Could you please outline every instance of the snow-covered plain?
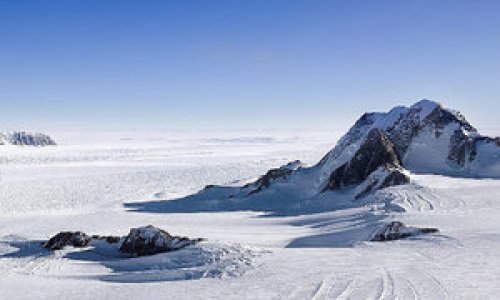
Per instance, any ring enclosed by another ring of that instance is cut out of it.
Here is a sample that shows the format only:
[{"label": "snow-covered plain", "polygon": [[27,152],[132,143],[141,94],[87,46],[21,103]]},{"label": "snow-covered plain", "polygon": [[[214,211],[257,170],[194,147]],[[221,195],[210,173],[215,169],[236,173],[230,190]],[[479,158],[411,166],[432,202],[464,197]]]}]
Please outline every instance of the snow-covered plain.
[{"label": "snow-covered plain", "polygon": [[[171,212],[148,204],[192,194],[208,184],[227,184],[238,180],[255,178],[270,169],[299,158],[307,164],[315,164],[332,147],[343,132],[202,132],[137,132],[75,133],[52,134],[60,146],[43,148],[0,147],[0,299],[197,299],[454,299],[494,299],[500,296],[500,180],[455,178],[433,175],[411,175],[412,184],[380,190],[370,201],[349,208],[312,214],[271,216],[259,211]],[[206,242],[175,252],[139,258],[115,257],[110,248],[67,249],[50,253],[42,249],[39,242],[62,230],[79,230],[92,234],[125,235],[130,228],[148,224],[158,226],[176,235],[208,238]],[[386,220],[397,220],[409,225],[439,228],[440,233],[386,243],[360,242],[373,234],[374,225]],[[401,209],[386,209],[395,206]]]}]

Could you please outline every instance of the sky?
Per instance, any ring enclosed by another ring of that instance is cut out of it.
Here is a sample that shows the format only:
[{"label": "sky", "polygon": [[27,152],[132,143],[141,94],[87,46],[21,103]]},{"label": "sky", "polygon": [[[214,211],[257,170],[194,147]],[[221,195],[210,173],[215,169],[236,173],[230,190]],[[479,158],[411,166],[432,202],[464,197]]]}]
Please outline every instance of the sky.
[{"label": "sky", "polygon": [[500,1],[433,1],[334,1],[288,1],[266,0],[238,1],[197,0],[181,1],[72,0],[56,1],[0,0],[0,129],[120,129],[335,129],[349,127],[364,111],[385,111],[396,105],[409,105],[425,97],[461,111],[478,129],[500,128]]}]

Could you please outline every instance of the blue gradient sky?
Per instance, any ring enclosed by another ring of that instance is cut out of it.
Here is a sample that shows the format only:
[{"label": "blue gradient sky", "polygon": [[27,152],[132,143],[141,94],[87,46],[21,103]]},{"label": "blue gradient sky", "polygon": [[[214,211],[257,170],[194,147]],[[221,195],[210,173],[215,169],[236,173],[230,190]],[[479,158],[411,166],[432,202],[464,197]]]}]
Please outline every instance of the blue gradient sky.
[{"label": "blue gradient sky", "polygon": [[462,111],[471,122],[479,128],[499,127],[500,93],[500,1],[221,1],[75,1],[21,1],[0,0],[0,128],[14,129],[19,127],[31,129],[58,128],[229,128],[343,128],[350,125],[363,111],[386,110],[397,104],[409,104],[421,98],[431,98]]}]

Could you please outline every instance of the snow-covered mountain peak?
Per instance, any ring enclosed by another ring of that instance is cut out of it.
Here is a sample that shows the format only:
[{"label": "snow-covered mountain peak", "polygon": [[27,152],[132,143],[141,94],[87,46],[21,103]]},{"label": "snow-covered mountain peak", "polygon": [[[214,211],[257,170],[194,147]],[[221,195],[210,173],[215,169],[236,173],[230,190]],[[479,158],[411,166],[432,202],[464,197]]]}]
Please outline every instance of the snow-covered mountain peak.
[{"label": "snow-covered mountain peak", "polygon": [[[209,186],[196,194],[174,202],[169,202],[172,208],[212,210],[253,210],[272,211],[281,213],[321,211],[350,206],[361,206],[368,201],[377,201],[375,192],[392,186],[409,184],[411,173],[430,173],[463,177],[485,177],[500,178],[500,144],[498,139],[481,136],[466,120],[460,113],[446,108],[436,102],[423,99],[410,107],[398,106],[387,112],[364,113],[330,151],[314,166],[304,168],[298,160],[270,170],[253,182],[237,186]],[[366,198],[358,202],[353,200]]]},{"label": "snow-covered mountain peak", "polygon": [[356,187],[353,196],[358,197],[366,195],[380,188],[409,182],[407,172],[428,173],[466,177],[500,177],[500,147],[497,140],[480,135],[460,112],[446,108],[440,103],[427,99],[423,99],[410,106],[396,106],[388,112],[371,112],[363,114],[339,141],[333,149],[328,152],[318,164],[313,167],[286,173],[287,179],[295,185],[301,185],[309,181],[311,194],[352,187]]},{"label": "snow-covered mountain peak", "polygon": [[334,171],[341,164],[348,160],[350,155],[356,151],[368,133],[375,128],[382,130],[394,144],[397,152],[405,168],[415,172],[446,174],[458,176],[465,176],[496,177],[500,176],[499,148],[493,139],[480,135],[476,129],[470,124],[460,112],[446,108],[434,101],[423,99],[409,107],[397,106],[386,113],[376,112],[363,114],[330,152],[319,163],[322,169],[322,174],[328,174]]},{"label": "snow-covered mountain peak", "polygon": [[423,99],[413,104],[409,109],[412,111],[418,112],[421,121],[431,114],[434,110],[438,109],[442,109],[442,107],[440,103],[427,99]]}]

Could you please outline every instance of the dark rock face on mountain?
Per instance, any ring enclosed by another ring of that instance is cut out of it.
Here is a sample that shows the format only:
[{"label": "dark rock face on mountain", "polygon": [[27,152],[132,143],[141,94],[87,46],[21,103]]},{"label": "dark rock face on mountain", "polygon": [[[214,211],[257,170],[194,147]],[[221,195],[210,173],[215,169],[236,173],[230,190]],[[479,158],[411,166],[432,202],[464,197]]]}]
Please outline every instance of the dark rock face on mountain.
[{"label": "dark rock face on mountain", "polygon": [[354,198],[357,199],[362,198],[378,190],[393,186],[406,184],[410,182],[410,178],[404,172],[401,168],[383,167],[377,168],[377,170],[370,174],[366,180],[359,184],[355,190]]},{"label": "dark rock face on mountain", "polygon": [[395,240],[402,239],[423,234],[435,233],[440,231],[436,228],[420,228],[407,226],[400,222],[396,221],[385,225],[375,234],[371,241],[390,241]]},{"label": "dark rock face on mountain", "polygon": [[0,134],[0,145],[11,144],[9,145],[26,146],[52,146],[56,145],[55,141],[47,135],[39,133],[31,133],[24,131],[20,131],[7,134]]},{"label": "dark rock face on mountain", "polygon": [[401,164],[393,144],[390,139],[386,136],[382,130],[375,128],[370,131],[362,144],[349,161],[332,172],[327,183],[323,191],[337,189],[347,186],[359,184],[366,180],[370,174],[380,168],[390,171],[390,176],[385,176],[380,183],[375,181],[369,185],[373,188],[374,186],[385,187],[391,185],[409,183],[409,178],[403,174]]},{"label": "dark rock face on mountain", "polygon": [[123,253],[131,254],[137,256],[151,255],[164,252],[174,251],[194,244],[202,240],[203,239],[190,239],[186,237],[179,237],[170,235],[168,232],[150,225],[137,228],[132,228],[129,233],[125,238],[119,250]]},{"label": "dark rock face on mountain", "polygon": [[422,100],[400,114],[399,118],[391,124],[387,124],[385,131],[390,138],[395,144],[399,155],[403,156],[406,152],[411,144],[412,140],[422,131],[429,130],[433,132],[436,138],[440,137],[448,125],[454,124],[458,127],[455,131],[456,139],[461,142],[466,135],[461,135],[462,131],[473,132],[477,130],[471,126],[460,113],[445,109],[440,105],[434,102],[427,100]]},{"label": "dark rock face on mountain", "polygon": [[50,238],[47,242],[43,244],[44,247],[52,251],[56,250],[60,250],[68,246],[79,247],[85,247],[89,245],[92,239],[92,238],[84,233],[79,231],[73,232],[67,231],[63,231]]},{"label": "dark rock face on mountain", "polygon": [[63,231],[50,238],[50,239],[42,245],[50,251],[60,250],[68,246],[80,248],[94,245],[94,242],[104,242],[110,244],[117,244],[121,253],[137,256],[142,256],[178,250],[197,243],[204,239],[190,239],[186,237],[173,236],[164,230],[150,225],[142,227],[136,228],[132,228],[127,236],[123,237],[113,236],[104,236],[94,235],[90,236],[82,232],[78,231],[73,232],[69,231]]},{"label": "dark rock face on mountain", "polygon": [[264,189],[270,187],[271,183],[277,180],[281,179],[285,180],[303,164],[298,160],[289,163],[278,168],[273,169],[269,170],[266,174],[262,176],[255,182],[251,184],[247,184],[244,188],[248,188],[251,187],[252,189],[249,194],[250,195],[259,192]]}]

